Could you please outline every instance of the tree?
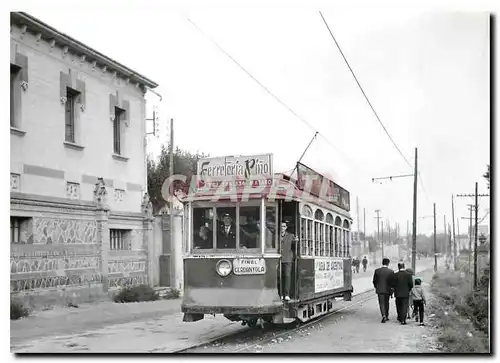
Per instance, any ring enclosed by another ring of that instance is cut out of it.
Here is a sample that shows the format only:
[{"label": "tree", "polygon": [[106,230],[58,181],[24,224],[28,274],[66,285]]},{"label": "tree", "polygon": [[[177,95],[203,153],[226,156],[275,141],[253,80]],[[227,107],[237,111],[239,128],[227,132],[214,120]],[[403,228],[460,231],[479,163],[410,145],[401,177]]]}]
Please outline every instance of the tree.
[{"label": "tree", "polygon": [[488,163],[487,167],[487,171],[483,176],[487,181],[487,186],[489,190],[490,188],[490,166]]},{"label": "tree", "polygon": [[[153,212],[157,213],[166,203],[162,195],[162,187],[164,182],[170,175],[169,165],[170,155],[170,149],[168,145],[162,145],[160,156],[155,160],[148,156],[147,163],[148,185],[148,193],[153,206]],[[179,182],[173,185],[173,190],[181,189],[187,193],[191,180],[192,176],[196,174],[197,170],[197,160],[209,156],[202,153],[193,154],[177,147],[174,152],[173,159],[174,173],[184,175],[187,177],[186,183]]]}]

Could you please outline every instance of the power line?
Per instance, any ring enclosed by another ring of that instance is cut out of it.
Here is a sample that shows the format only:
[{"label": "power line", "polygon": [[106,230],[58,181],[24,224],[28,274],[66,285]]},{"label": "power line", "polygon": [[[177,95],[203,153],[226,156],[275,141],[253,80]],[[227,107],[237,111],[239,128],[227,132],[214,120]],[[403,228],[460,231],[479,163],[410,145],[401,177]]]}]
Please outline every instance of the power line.
[{"label": "power line", "polygon": [[356,166],[360,170],[367,174],[369,173],[360,167],[349,157],[342,152],[321,132],[317,129],[310,123],[302,117],[290,107],[254,76],[246,69],[233,57],[218,44],[214,39],[209,36],[187,16],[184,16],[198,31],[206,37],[223,53],[230,59],[244,72],[262,88],[272,97],[279,103],[284,107],[297,118],[318,134],[320,136],[336,151],[343,157],[351,163],[351,165]]},{"label": "power line", "polygon": [[319,12],[330,34],[341,54],[344,60],[352,74],[361,91],[367,102],[371,108],[377,119],[380,124],[391,141],[399,153],[410,167],[414,168],[401,151],[400,149],[393,139],[380,119],[377,113],[368,98],[358,80],[347,60],[342,51],[330,28],[323,15],[320,10]]}]

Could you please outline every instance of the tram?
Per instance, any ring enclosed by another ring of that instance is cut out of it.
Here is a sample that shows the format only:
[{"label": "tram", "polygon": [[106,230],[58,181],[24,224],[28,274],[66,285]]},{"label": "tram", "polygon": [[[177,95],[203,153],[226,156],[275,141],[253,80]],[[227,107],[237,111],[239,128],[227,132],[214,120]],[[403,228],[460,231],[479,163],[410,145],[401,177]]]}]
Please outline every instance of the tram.
[{"label": "tram", "polygon": [[[183,200],[185,211],[185,234],[183,255],[184,289],[181,307],[185,322],[193,322],[203,319],[206,314],[221,314],[231,321],[239,321],[252,327],[262,324],[283,324],[294,320],[304,322],[332,311],[335,298],[350,300],[353,292],[350,250],[350,233],[352,221],[349,211],[349,192],[301,163],[296,163],[297,178],[272,172],[272,154],[249,156],[209,158],[198,161],[197,181]],[[287,221],[287,232],[294,235],[290,290],[289,297],[283,299],[282,282],[280,225]],[[313,180],[308,187],[306,180]]]}]

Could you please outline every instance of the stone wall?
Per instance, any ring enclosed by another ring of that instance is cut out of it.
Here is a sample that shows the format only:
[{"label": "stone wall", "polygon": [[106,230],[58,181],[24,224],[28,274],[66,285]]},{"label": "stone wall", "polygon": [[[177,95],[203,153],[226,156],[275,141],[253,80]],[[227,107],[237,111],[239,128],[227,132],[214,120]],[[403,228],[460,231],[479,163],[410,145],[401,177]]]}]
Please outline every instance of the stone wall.
[{"label": "stone wall", "polygon": [[[10,263],[11,275],[10,291],[12,296],[22,300],[29,305],[36,308],[56,304],[66,304],[69,299],[75,303],[109,298],[119,288],[132,285],[148,284],[150,279],[148,270],[150,263],[149,246],[154,243],[151,236],[153,218],[149,215],[138,213],[113,214],[92,202],[65,203],[57,198],[45,199],[44,205],[39,200],[35,201],[28,196],[14,194],[15,198],[11,198],[11,216],[23,218],[20,224],[20,238],[18,243],[11,243]],[[109,225],[127,230],[127,238],[123,248],[119,250],[110,250]]]}]

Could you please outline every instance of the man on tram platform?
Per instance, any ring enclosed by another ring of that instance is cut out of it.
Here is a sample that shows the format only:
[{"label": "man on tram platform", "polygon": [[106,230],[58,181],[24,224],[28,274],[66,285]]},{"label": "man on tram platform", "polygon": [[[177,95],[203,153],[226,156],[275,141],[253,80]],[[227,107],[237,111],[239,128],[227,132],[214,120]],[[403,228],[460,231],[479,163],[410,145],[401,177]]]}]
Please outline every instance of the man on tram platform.
[{"label": "man on tram platform", "polygon": [[282,288],[282,292],[283,294],[282,299],[288,301],[290,300],[291,272],[292,265],[294,256],[294,245],[296,242],[296,237],[292,234],[287,231],[289,222],[285,221],[281,223],[281,254]]}]

